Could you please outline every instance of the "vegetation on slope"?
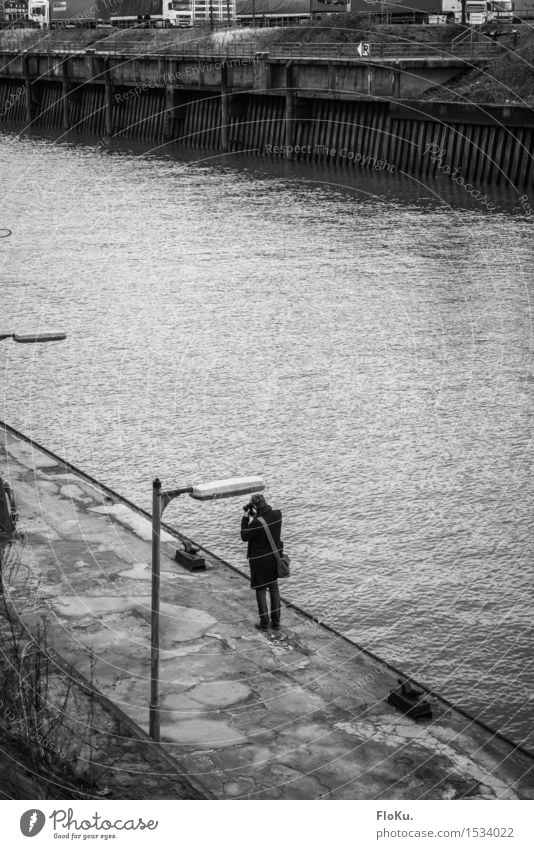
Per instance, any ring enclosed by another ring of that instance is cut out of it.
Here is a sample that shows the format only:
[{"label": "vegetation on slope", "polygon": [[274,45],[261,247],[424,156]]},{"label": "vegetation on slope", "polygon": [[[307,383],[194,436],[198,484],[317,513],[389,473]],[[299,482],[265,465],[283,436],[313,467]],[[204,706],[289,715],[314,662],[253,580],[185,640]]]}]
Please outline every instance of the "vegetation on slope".
[{"label": "vegetation on slope", "polygon": [[502,54],[490,61],[482,68],[475,68],[457,80],[453,88],[453,99],[479,103],[515,103],[521,105],[534,105],[534,32],[531,27],[523,26],[518,28],[519,41],[515,49],[509,37],[504,43],[506,47]]}]

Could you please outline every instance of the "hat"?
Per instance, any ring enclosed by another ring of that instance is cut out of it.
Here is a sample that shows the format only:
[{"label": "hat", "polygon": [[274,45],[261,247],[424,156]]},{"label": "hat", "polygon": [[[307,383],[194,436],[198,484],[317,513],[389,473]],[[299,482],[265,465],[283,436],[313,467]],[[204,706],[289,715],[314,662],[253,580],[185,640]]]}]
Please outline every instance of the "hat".
[{"label": "hat", "polygon": [[262,494],[254,494],[251,498],[251,504],[257,509],[264,509],[268,506],[266,500]]}]

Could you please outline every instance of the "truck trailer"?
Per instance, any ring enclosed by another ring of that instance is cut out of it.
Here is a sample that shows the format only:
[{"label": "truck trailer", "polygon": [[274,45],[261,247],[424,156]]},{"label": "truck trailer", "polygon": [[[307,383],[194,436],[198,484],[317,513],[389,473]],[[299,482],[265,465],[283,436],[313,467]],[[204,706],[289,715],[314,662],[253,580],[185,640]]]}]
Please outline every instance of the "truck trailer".
[{"label": "truck trailer", "polygon": [[111,12],[114,6],[115,0],[28,0],[28,20],[42,28],[96,27],[109,24]]},{"label": "truck trailer", "polygon": [[192,25],[193,17],[193,0],[114,0],[114,9],[110,17],[111,25],[120,28],[135,26],[140,27],[188,27]]},{"label": "truck trailer", "polygon": [[239,25],[244,26],[254,23],[255,26],[282,26],[286,24],[303,24],[312,19],[319,19],[325,16],[350,11],[350,0],[236,0],[236,20]]},{"label": "truck trailer", "polygon": [[[304,23],[313,19],[318,20],[342,12],[349,11],[355,13],[361,12],[379,21],[397,23],[461,22],[462,16],[462,7],[461,0],[410,0],[406,4],[399,0],[347,0],[306,0],[237,0],[236,9],[237,22],[242,25],[252,23],[256,25],[273,26],[289,23]],[[466,23],[473,25],[478,25],[492,21],[512,22],[513,14],[513,0],[466,0]],[[534,0],[516,0],[516,2],[531,2],[534,6]]]}]

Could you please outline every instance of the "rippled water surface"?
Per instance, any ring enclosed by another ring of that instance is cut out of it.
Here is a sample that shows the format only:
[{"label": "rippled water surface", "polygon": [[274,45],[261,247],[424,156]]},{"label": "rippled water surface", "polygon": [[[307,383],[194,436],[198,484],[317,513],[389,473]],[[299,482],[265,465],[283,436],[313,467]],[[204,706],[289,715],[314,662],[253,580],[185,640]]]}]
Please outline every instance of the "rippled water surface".
[{"label": "rippled water surface", "polygon": [[[492,196],[494,213],[446,182],[423,187],[405,176],[331,170],[252,159],[195,161],[182,152],[166,157],[124,147],[100,153],[92,143],[58,143],[50,138],[21,139],[6,132],[0,139],[3,209],[0,222],[14,233],[0,242],[3,328],[20,332],[63,328],[69,335],[66,343],[46,346],[1,346],[4,419],[147,508],[156,473],[168,487],[239,473],[262,473],[268,482],[269,500],[284,511],[284,536],[294,564],[294,576],[284,589],[289,597],[529,747],[532,712],[532,446],[532,221],[522,215],[516,196]],[[237,535],[242,503],[197,504],[183,497],[168,508],[166,519],[237,565],[244,565],[244,548]]]}]

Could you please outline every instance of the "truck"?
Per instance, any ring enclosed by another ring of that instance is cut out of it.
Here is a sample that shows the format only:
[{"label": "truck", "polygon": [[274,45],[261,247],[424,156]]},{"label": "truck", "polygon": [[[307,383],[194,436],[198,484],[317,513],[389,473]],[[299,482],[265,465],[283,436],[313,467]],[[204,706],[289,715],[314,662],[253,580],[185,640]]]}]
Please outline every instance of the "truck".
[{"label": "truck", "polygon": [[28,0],[28,20],[43,29],[56,28],[84,27],[91,28],[99,26],[109,25],[110,16],[115,0]]},{"label": "truck", "polygon": [[193,0],[113,0],[114,8],[110,18],[111,25],[120,28],[135,26],[140,27],[188,27],[193,25]]},{"label": "truck", "polygon": [[[513,5],[512,0],[466,0],[466,23],[472,26],[478,26],[492,22],[507,24],[511,24],[514,16]],[[448,20],[458,23],[462,23],[462,7],[461,0],[442,0],[442,12]]]}]

